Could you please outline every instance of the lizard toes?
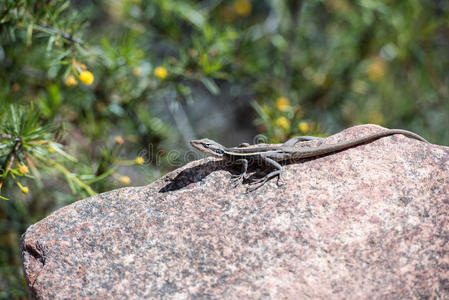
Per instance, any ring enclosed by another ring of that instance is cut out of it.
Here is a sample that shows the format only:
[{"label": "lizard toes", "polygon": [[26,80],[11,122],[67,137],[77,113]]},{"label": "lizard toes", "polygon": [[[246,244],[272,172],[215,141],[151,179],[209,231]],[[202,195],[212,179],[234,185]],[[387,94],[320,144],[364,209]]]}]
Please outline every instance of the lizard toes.
[{"label": "lizard toes", "polygon": [[283,186],[287,183],[284,181],[282,176],[278,176],[276,183],[278,187]]}]

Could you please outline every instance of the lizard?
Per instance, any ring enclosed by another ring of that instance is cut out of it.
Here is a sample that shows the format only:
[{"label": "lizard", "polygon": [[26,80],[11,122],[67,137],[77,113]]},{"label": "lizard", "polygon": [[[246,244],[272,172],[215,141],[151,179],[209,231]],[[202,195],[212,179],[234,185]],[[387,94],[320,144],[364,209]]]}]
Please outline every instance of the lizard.
[{"label": "lizard", "polygon": [[232,177],[237,184],[247,179],[246,177],[249,164],[255,163],[269,165],[275,169],[263,177],[253,182],[254,186],[248,190],[252,191],[260,187],[272,178],[277,177],[279,183],[282,173],[282,166],[280,163],[289,161],[293,162],[301,159],[315,157],[340,151],[382,138],[391,135],[400,134],[428,143],[424,138],[415,133],[406,130],[398,129],[388,129],[382,131],[348,141],[338,143],[299,149],[294,147],[299,141],[307,141],[323,138],[310,136],[303,136],[293,137],[281,145],[269,144],[265,144],[261,146],[249,147],[249,144],[243,143],[236,147],[232,147],[228,148],[212,140],[206,138],[197,140],[191,140],[190,145],[201,152],[213,157],[222,158],[226,164],[241,164],[242,168],[241,173]]}]

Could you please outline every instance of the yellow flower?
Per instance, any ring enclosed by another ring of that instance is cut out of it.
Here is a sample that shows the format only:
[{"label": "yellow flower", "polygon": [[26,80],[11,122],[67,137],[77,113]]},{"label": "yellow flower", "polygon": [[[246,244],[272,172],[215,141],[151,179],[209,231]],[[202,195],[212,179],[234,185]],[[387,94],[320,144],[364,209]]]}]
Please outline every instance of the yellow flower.
[{"label": "yellow flower", "polygon": [[80,81],[87,85],[91,85],[93,83],[94,79],[94,75],[89,71],[82,71],[79,77]]},{"label": "yellow flower", "polygon": [[19,183],[21,182],[17,182],[17,184],[21,190],[23,192],[21,193],[27,194],[29,192],[29,188],[25,186],[23,186]]},{"label": "yellow flower", "polygon": [[248,0],[236,0],[234,3],[234,9],[237,14],[241,16],[246,16],[250,14],[252,7],[251,2]]},{"label": "yellow flower", "polygon": [[381,79],[385,75],[387,66],[385,60],[380,57],[376,57],[378,58],[373,59],[371,63],[368,66],[367,70],[367,74],[370,80],[375,81],[377,81]]},{"label": "yellow flower", "polygon": [[49,152],[52,153],[56,151],[52,146],[49,146],[48,149]]},{"label": "yellow flower", "polygon": [[135,160],[136,164],[141,165],[144,163],[144,158],[140,156],[137,156]]},{"label": "yellow flower", "polygon": [[287,119],[286,117],[282,116],[278,118],[275,122],[276,126],[280,127],[285,130],[289,129],[290,125],[290,123]]},{"label": "yellow flower", "polygon": [[298,125],[298,129],[302,132],[308,132],[310,128],[309,124],[307,122],[303,121],[301,121]]},{"label": "yellow flower", "polygon": [[25,175],[28,171],[28,167],[25,165],[23,165],[19,164],[19,173],[23,175]]},{"label": "yellow flower", "polygon": [[29,188],[25,186],[26,187],[22,187],[21,190],[24,194],[28,194],[29,190]]},{"label": "yellow flower", "polygon": [[119,136],[116,136],[115,139],[115,143],[120,145],[124,143],[124,141],[123,137]]},{"label": "yellow flower", "polygon": [[122,184],[127,185],[131,182],[131,179],[127,176],[121,176],[120,179],[119,179]]},{"label": "yellow flower", "polygon": [[165,67],[159,66],[160,67],[156,67],[154,71],[154,75],[160,79],[165,79],[167,77],[168,73]]},{"label": "yellow flower", "polygon": [[287,111],[290,107],[290,102],[288,98],[284,97],[278,97],[276,101],[276,107],[279,111],[283,111],[283,112]]},{"label": "yellow flower", "polygon": [[65,85],[69,87],[72,87],[77,85],[77,81],[75,77],[72,75],[70,75],[66,77],[65,81]]},{"label": "yellow flower", "polygon": [[140,68],[136,67],[134,67],[132,71],[134,76],[136,77],[140,76],[141,72]]}]

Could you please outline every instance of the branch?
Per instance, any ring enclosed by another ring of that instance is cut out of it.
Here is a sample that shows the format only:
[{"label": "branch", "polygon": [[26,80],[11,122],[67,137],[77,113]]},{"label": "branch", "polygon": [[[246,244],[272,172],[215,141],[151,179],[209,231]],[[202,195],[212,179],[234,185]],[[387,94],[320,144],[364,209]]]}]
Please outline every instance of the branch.
[{"label": "branch", "polygon": [[86,184],[78,178],[63,166],[55,161],[51,161],[52,164],[58,169],[69,179],[73,181],[80,187],[86,191],[89,195],[89,196],[93,196],[96,195],[96,192],[92,190],[90,186]]},{"label": "branch", "polygon": [[16,154],[21,145],[21,143],[19,139],[16,143],[14,148],[10,156],[10,158],[11,159],[7,160],[7,164],[5,170],[2,175],[2,177],[0,180],[0,187],[2,186],[4,181],[8,174],[15,160]]},{"label": "branch", "polygon": [[64,31],[59,30],[52,27],[49,24],[43,23],[40,25],[34,25],[38,28],[36,29],[40,29],[39,27],[43,28],[47,31],[57,34],[61,36],[65,39],[73,43],[77,43],[83,45],[85,44],[85,42],[81,40],[74,37],[68,33]]}]

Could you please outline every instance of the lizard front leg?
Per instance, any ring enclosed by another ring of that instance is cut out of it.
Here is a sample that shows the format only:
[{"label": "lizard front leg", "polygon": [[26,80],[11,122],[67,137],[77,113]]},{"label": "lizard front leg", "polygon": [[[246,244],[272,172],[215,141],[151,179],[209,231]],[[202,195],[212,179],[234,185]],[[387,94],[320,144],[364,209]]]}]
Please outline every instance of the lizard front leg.
[{"label": "lizard front leg", "polygon": [[234,162],[239,163],[243,164],[242,165],[242,169],[241,174],[237,175],[232,175],[231,180],[234,184],[236,186],[240,184],[244,180],[247,173],[248,165],[248,160],[244,158],[240,159],[238,159]]}]

